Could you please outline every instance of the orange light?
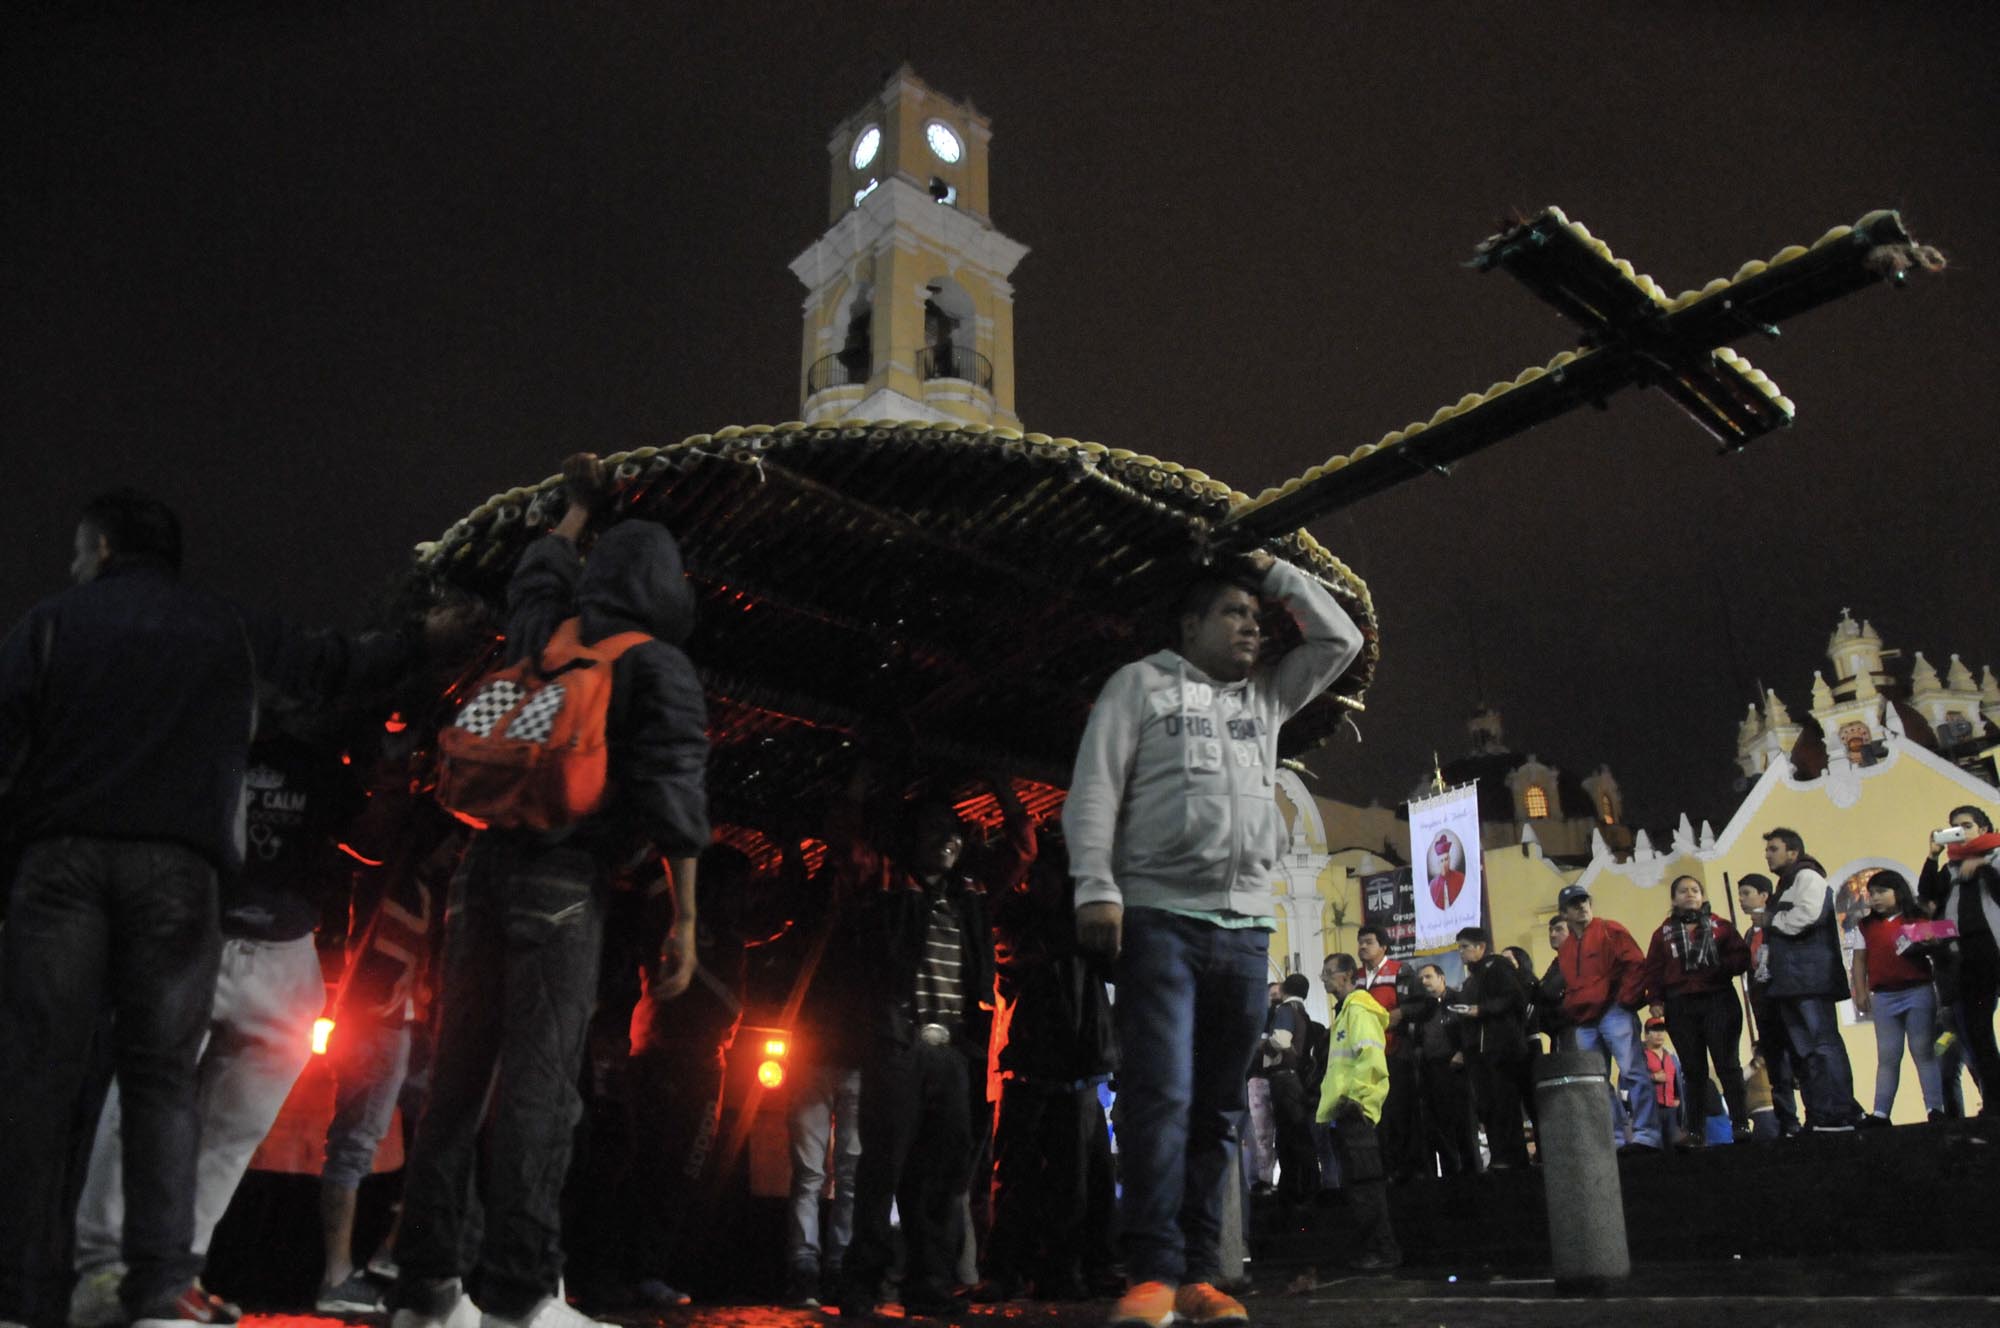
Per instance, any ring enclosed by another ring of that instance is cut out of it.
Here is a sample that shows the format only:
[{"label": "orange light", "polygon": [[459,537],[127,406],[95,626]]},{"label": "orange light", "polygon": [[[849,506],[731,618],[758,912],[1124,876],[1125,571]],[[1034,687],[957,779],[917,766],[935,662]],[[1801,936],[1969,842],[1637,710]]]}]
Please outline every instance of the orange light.
[{"label": "orange light", "polygon": [[785,1074],[784,1066],[776,1060],[765,1060],[758,1066],[757,1075],[759,1085],[768,1090],[778,1088],[784,1082]]},{"label": "orange light", "polygon": [[788,1047],[785,1040],[776,1038],[767,1040],[764,1044],[764,1053],[766,1057],[782,1058],[787,1055]]},{"label": "orange light", "polygon": [[408,725],[399,712],[393,712],[384,723],[385,731],[392,734],[398,734],[406,730]]},{"label": "orange light", "polygon": [[333,1019],[322,1017],[315,1020],[311,1037],[311,1047],[314,1055],[323,1055],[327,1053],[330,1037],[336,1024]]}]

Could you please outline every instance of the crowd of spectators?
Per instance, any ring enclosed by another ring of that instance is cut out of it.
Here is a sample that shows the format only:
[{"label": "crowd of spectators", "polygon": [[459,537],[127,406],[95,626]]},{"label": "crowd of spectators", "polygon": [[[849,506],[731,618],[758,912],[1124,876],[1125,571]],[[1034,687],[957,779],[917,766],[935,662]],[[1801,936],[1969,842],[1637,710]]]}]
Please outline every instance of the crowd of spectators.
[{"label": "crowd of spectators", "polygon": [[[840,797],[743,830],[769,849],[761,861],[711,833],[701,686],[681,649],[691,608],[674,541],[657,525],[627,522],[586,540],[601,473],[574,457],[569,512],[522,557],[501,623],[441,592],[372,635],[304,631],[181,586],[172,514],[132,493],[94,502],[78,530],[77,587],[37,608],[0,649],[0,788],[12,843],[0,1053],[0,1326],[229,1323],[241,1314],[199,1280],[210,1237],[308,1059],[315,1018],[331,1015],[334,1092],[319,1188],[324,1261],[314,1306],[329,1315],[393,1312],[397,1328],[590,1328],[580,1309],[687,1305],[713,1236],[703,1219],[731,1162],[720,1128],[751,961],[771,946],[797,1051],[783,1104],[792,1174],[782,1257],[785,1301],[870,1318],[888,1293],[918,1317],[973,1302],[1120,1296],[1113,1321],[1134,1328],[1241,1320],[1222,1251],[1252,1200],[1293,1214],[1341,1193],[1343,1258],[1363,1274],[1398,1266],[1392,1186],[1536,1164],[1536,1050],[1596,1052],[1610,1069],[1611,1143],[1627,1155],[1888,1124],[1907,1054],[1931,1118],[1963,1114],[1960,1065],[1984,1088],[1994,1076],[2000,836],[1973,806],[1931,839],[1918,880],[1873,875],[1850,969],[1831,883],[1792,830],[1764,836],[1767,870],[1736,882],[1741,927],[1716,913],[1699,878],[1671,881],[1669,916],[1643,937],[1596,913],[1587,887],[1565,886],[1548,921],[1549,962],[1467,926],[1451,954],[1395,958],[1373,924],[1318,969],[1269,982],[1277,815],[1269,793],[1277,727],[1351,661],[1359,637],[1326,591],[1265,553],[1188,594],[1175,646],[1114,675],[1091,718],[1063,819],[1036,826],[1007,777],[860,764]],[[561,829],[470,828],[435,799],[438,734],[489,670],[611,641],[607,798]],[[356,1251],[358,1192],[401,1106],[409,1152],[398,1224],[374,1251]],[[1872,1111],[1858,1106],[1835,1005],[1848,998],[1873,1021],[1878,1057]],[[1270,668],[1258,667],[1260,594],[1293,612],[1305,642]],[[983,836],[947,795],[982,782],[999,824]],[[1185,818],[1208,818],[1209,846],[1187,848]]]}]

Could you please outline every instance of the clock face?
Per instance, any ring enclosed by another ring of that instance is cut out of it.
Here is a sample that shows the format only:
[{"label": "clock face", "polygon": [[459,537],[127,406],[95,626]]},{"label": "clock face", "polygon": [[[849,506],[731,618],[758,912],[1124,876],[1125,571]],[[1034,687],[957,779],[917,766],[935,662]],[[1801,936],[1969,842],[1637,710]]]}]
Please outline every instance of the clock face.
[{"label": "clock face", "polygon": [[855,170],[865,169],[874,159],[879,149],[881,138],[881,131],[877,126],[869,125],[855,140],[851,156],[851,165]]},{"label": "clock face", "polygon": [[926,127],[926,139],[930,148],[938,158],[948,164],[956,163],[962,156],[962,143],[952,129],[941,122],[934,121]]}]

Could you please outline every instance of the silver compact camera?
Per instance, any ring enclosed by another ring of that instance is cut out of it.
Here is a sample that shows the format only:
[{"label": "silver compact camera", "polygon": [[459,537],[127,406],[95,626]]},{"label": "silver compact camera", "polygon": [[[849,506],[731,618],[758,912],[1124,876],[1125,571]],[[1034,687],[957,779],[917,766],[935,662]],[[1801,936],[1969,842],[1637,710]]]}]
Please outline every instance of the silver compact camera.
[{"label": "silver compact camera", "polygon": [[1933,842],[1941,847],[1965,842],[1973,837],[1974,832],[1971,828],[1953,825],[1935,831],[1932,836]]}]

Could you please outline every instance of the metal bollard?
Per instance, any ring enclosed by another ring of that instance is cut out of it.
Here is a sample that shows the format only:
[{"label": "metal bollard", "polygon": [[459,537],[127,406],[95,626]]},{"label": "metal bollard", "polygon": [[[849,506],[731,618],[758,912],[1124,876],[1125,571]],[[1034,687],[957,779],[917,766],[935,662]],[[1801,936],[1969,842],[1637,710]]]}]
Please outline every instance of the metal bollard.
[{"label": "metal bollard", "polygon": [[1534,1068],[1538,1137],[1557,1290],[1575,1293],[1600,1293],[1611,1281],[1629,1276],[1631,1268],[1608,1090],[1609,1066],[1601,1052],[1563,1052],[1537,1057]]}]

